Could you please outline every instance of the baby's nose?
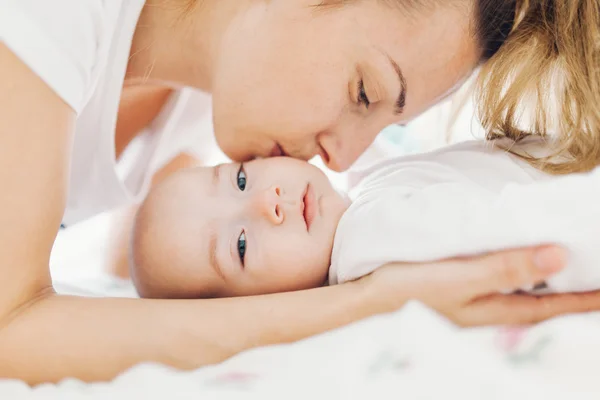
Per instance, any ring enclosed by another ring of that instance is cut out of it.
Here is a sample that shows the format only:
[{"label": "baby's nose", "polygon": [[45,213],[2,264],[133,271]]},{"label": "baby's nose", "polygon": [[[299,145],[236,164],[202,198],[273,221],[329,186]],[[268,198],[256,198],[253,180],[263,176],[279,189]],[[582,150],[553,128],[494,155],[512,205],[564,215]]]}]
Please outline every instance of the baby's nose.
[{"label": "baby's nose", "polygon": [[284,218],[283,208],[281,202],[281,190],[278,186],[273,186],[258,194],[258,209],[263,217],[267,218],[272,224],[278,225],[283,222]]}]

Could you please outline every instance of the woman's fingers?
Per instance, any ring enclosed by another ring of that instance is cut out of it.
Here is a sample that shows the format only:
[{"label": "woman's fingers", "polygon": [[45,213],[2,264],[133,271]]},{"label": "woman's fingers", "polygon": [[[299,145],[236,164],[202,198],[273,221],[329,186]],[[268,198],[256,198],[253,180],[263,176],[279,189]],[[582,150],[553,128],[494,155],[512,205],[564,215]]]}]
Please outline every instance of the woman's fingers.
[{"label": "woman's fingers", "polygon": [[409,298],[417,299],[444,314],[461,325],[514,324],[537,322],[560,314],[600,309],[600,293],[593,295],[565,295],[540,298],[520,295],[498,295],[502,292],[509,292],[545,281],[566,266],[567,251],[555,246],[533,248],[505,251],[485,256],[421,264],[401,263],[393,263],[374,272],[370,278],[379,282],[376,292],[390,304],[396,304],[394,299],[398,299],[398,307]]},{"label": "woman's fingers", "polygon": [[504,295],[493,295],[475,301],[451,317],[458,324],[464,326],[497,325],[501,324],[518,325],[535,323],[566,314],[596,311],[600,310],[600,291],[595,292],[536,296],[524,294]]},{"label": "woman's fingers", "polygon": [[466,297],[471,299],[503,291],[511,291],[542,282],[561,270],[566,265],[567,255],[565,250],[555,246],[545,246],[536,248],[505,251],[477,258],[469,259],[463,262],[468,265],[468,278],[464,281]]}]

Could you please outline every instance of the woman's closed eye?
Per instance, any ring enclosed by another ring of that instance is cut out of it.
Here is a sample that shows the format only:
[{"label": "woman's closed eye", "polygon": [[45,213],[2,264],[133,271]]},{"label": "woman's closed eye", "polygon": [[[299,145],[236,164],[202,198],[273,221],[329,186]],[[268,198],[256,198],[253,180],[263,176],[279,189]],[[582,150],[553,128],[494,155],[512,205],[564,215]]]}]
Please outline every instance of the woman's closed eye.
[{"label": "woman's closed eye", "polygon": [[242,163],[237,173],[236,181],[238,189],[243,192],[246,188],[247,182],[247,177],[244,168],[244,164]]},{"label": "woman's closed eye", "polygon": [[364,85],[364,81],[361,79],[359,82],[358,87],[357,100],[359,105],[364,105],[366,109],[368,109],[371,103],[366,93]]},{"label": "woman's closed eye", "polygon": [[246,241],[246,235],[244,231],[243,230],[238,238],[237,245],[238,254],[242,266],[245,266],[245,258],[247,246]]}]

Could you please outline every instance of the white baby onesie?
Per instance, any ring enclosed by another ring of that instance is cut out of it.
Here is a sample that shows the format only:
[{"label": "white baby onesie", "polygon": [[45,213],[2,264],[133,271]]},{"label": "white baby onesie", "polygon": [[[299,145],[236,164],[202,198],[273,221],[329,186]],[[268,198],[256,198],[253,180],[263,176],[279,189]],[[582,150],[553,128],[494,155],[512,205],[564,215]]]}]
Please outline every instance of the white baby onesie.
[{"label": "white baby onesie", "polygon": [[547,282],[549,292],[600,290],[600,168],[591,173],[559,178],[542,173],[500,148],[495,148],[488,142],[473,141],[456,145],[431,153],[388,160],[371,169],[371,173],[350,193],[353,203],[342,217],[336,232],[329,278],[331,285],[357,279],[390,262],[423,262],[540,244],[563,244],[570,252],[568,267]]}]

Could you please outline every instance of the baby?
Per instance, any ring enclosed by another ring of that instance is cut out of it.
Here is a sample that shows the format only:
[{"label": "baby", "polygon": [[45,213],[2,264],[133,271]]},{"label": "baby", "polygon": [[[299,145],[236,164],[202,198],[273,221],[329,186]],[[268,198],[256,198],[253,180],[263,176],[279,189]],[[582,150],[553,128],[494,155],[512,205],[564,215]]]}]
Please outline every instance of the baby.
[{"label": "baby", "polygon": [[[151,192],[137,215],[132,243],[131,274],[140,296],[155,298],[202,298],[253,295],[305,289],[357,279],[390,262],[421,262],[531,245],[554,243],[565,245],[572,252],[568,268],[543,285],[546,291],[582,291],[600,288],[600,269],[592,268],[600,260],[600,252],[595,251],[600,237],[600,206],[593,216],[581,213],[559,195],[553,178],[531,167],[516,157],[487,143],[474,141],[448,147],[437,152],[388,160],[364,172],[365,178],[347,197],[334,189],[323,172],[311,164],[288,158],[275,158],[187,170],[176,174]],[[546,202],[544,212],[537,212],[537,201]]]},{"label": "baby", "polygon": [[350,203],[348,198],[334,190],[325,174],[319,169],[309,163],[286,157],[255,160],[244,164],[224,164],[216,167],[190,169],[174,175],[151,192],[141,207],[136,219],[132,244],[131,276],[140,295],[144,297],[179,298],[200,298],[251,295],[313,288],[326,283],[335,231],[340,219]]}]

